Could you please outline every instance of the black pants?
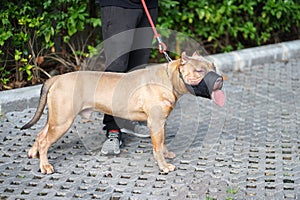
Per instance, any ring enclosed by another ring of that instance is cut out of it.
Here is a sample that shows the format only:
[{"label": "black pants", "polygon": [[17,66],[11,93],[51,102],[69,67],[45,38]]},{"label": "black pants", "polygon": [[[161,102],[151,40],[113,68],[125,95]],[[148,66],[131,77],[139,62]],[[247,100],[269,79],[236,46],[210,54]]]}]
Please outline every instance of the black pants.
[{"label": "black pants", "polygon": [[[104,51],[106,59],[106,71],[125,73],[140,67],[148,63],[149,57],[151,51],[153,38],[153,32],[147,17],[143,9],[128,9],[119,7],[109,6],[101,8],[102,29],[104,44]],[[104,114],[103,122],[106,126],[106,130],[119,129],[119,128],[113,116]],[[149,11],[155,24],[157,15],[157,9],[150,9]]]}]

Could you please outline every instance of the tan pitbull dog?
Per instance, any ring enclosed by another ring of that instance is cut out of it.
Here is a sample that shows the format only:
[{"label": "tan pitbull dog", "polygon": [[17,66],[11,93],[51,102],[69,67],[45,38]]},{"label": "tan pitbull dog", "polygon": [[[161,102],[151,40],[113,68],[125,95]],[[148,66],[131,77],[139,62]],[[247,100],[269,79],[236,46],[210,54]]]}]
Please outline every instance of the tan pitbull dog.
[{"label": "tan pitbull dog", "polygon": [[[53,166],[48,162],[47,153],[50,146],[63,136],[73,123],[75,118],[78,114],[85,118],[89,117],[93,111],[103,112],[114,116],[134,121],[146,121],[150,130],[154,157],[158,163],[159,169],[166,173],[175,170],[175,166],[166,162],[165,158],[174,158],[175,154],[167,150],[166,145],[166,141],[165,126],[167,118],[174,107],[179,97],[190,92],[187,88],[185,84],[195,85],[199,83],[208,72],[216,70],[213,64],[204,58],[196,54],[190,57],[183,52],[180,59],[164,64],[160,64],[126,73],[79,71],[53,77],[45,82],[41,90],[41,94],[39,104],[36,112],[32,120],[25,125],[20,129],[25,129],[29,128],[37,122],[41,116],[47,102],[48,106],[48,119],[46,125],[39,133],[34,144],[27,154],[31,159],[39,156],[41,173],[50,174],[54,172]],[[224,81],[219,78],[213,85],[213,89],[212,93],[220,90]],[[224,104],[224,95],[222,93],[211,99],[221,106]]]}]

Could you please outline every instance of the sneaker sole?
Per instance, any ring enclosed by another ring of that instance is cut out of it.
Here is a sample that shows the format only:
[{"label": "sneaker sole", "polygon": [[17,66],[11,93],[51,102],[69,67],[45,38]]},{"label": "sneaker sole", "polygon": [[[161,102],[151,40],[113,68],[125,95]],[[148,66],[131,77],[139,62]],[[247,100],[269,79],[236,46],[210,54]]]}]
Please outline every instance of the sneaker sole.
[{"label": "sneaker sole", "polygon": [[128,129],[124,128],[122,128],[121,131],[122,133],[126,133],[140,138],[150,138],[150,135],[140,134]]}]

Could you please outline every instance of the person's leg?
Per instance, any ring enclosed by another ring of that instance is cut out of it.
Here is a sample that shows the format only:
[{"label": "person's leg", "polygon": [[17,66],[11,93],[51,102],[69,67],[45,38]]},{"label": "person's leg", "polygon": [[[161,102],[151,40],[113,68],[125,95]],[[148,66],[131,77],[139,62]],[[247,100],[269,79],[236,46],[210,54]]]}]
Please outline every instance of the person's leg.
[{"label": "person's leg", "polygon": [[[140,10],[139,16],[139,20],[134,35],[132,47],[132,50],[129,55],[128,71],[139,69],[144,67],[148,63],[152,47],[152,43],[154,34],[147,17],[144,11]],[[134,122],[127,120],[117,119],[117,123],[122,127],[122,132],[128,133],[140,137],[150,137],[150,131],[145,122]],[[157,15],[157,9],[150,9],[149,11],[152,17],[154,23],[156,23]]]},{"label": "person's leg", "polygon": [[[129,51],[130,53],[134,35],[134,29],[136,25],[137,18],[135,12],[131,9],[127,9],[116,7],[109,6],[101,8],[102,29],[104,44],[104,50],[106,61],[106,65],[107,67],[105,71],[118,72],[126,72],[127,70],[129,58]],[[120,153],[119,145],[121,144],[121,133],[120,129],[113,116],[104,114],[103,124],[105,124],[105,128],[107,132],[107,139],[104,143],[102,147],[101,152],[105,154],[111,153],[116,154]]]},{"label": "person's leg", "polygon": [[132,49],[132,45],[134,40],[135,29],[139,19],[138,20],[139,13],[137,9],[127,9],[119,7],[110,6],[101,8],[102,29],[104,44],[104,52],[106,60],[106,71],[117,72],[127,72],[129,58],[129,54]]},{"label": "person's leg", "polygon": [[[148,63],[152,47],[152,43],[154,34],[148,19],[144,11],[142,10],[141,9],[140,18],[140,19],[137,25],[137,28],[134,35],[132,47],[133,51],[130,52],[129,57],[129,63],[128,61],[129,70],[133,70],[147,64]],[[158,9],[150,9],[149,12],[151,16],[154,23],[155,25],[158,13]]]}]

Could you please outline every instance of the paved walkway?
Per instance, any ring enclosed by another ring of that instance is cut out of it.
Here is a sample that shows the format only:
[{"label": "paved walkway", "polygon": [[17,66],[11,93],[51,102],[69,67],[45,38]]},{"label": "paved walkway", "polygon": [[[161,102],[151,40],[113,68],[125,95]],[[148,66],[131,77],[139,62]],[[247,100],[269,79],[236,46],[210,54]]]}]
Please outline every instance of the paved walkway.
[{"label": "paved walkway", "polygon": [[99,152],[104,139],[104,134],[101,128],[103,115],[95,113],[93,117],[93,122],[84,123],[78,118],[75,123],[65,136],[52,146],[49,152],[49,159],[56,169],[56,173],[49,175],[43,175],[39,172],[38,159],[27,159],[27,151],[33,142],[36,135],[45,122],[45,114],[34,128],[26,131],[19,131],[20,127],[31,118],[36,109],[27,109],[21,112],[10,112],[0,117],[0,199],[136,199],[261,199],[300,199],[300,162],[299,158],[300,144],[300,61],[296,59],[285,62],[279,62],[263,65],[252,66],[241,72],[226,72],[228,79],[223,86],[227,96],[226,106],[220,109],[207,100],[198,98],[188,95],[181,99],[172,113],[167,124],[168,146],[177,154],[177,158],[169,161],[177,166],[177,171],[167,174],[161,174],[158,169],[153,159],[150,139],[125,135],[125,143],[119,156],[102,156]]}]

